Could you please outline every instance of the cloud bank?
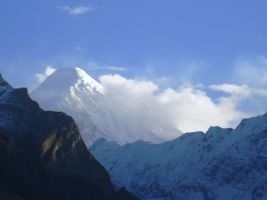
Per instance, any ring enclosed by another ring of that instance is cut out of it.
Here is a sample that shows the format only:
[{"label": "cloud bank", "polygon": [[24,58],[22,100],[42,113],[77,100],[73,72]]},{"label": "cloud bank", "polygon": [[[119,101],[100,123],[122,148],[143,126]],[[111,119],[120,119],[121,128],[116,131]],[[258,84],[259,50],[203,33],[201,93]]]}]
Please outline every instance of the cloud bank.
[{"label": "cloud bank", "polygon": [[[108,113],[112,113],[114,120],[125,125],[125,127],[131,127],[134,131],[137,126],[141,130],[146,129],[151,130],[154,128],[156,132],[161,132],[161,128],[172,133],[177,132],[174,130],[181,130],[182,132],[201,131],[206,131],[210,126],[233,127],[239,123],[241,119],[264,113],[267,111],[267,107],[265,103],[267,98],[267,89],[263,86],[250,86],[246,84],[231,84],[227,83],[208,85],[209,86],[199,85],[181,85],[178,89],[169,88],[162,90],[158,84],[146,79],[129,79],[117,74],[113,75],[103,75],[99,77],[99,81],[103,88],[103,95],[98,103],[100,102],[104,112]],[[35,75],[40,83],[48,76],[54,72],[55,68],[51,66],[47,66],[43,72]],[[115,68],[115,71],[122,71],[125,69]],[[261,68],[264,72],[264,67]],[[262,77],[265,75],[262,72]]]},{"label": "cloud bank", "polygon": [[119,75],[105,75],[100,77],[100,82],[104,89],[104,94],[108,102],[105,108],[115,114],[117,119],[123,121],[128,120],[130,123],[138,121],[143,123],[144,122],[150,127],[169,127],[179,129],[184,132],[188,132],[200,130],[205,131],[211,126],[232,127],[234,126],[243,118],[251,116],[251,113],[244,112],[239,108],[239,104],[244,101],[248,100],[253,96],[262,96],[267,97],[267,90],[264,89],[252,88],[246,85],[223,84],[211,85],[205,89],[222,92],[223,93],[219,98],[215,100],[206,93],[204,89],[192,86],[183,86],[175,90],[170,88],[160,91],[159,87],[153,82],[145,80],[141,80],[127,79]]}]

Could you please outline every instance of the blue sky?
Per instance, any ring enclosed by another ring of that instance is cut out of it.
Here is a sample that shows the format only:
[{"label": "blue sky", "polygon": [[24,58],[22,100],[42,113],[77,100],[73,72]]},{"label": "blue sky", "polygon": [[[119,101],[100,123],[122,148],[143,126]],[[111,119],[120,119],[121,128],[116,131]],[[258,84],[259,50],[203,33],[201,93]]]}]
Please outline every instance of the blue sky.
[{"label": "blue sky", "polygon": [[[32,89],[39,85],[36,74],[41,73],[49,66],[56,68],[73,67],[80,66],[96,78],[104,74],[119,74],[125,78],[151,80],[163,88],[171,87],[175,89],[185,85],[191,85],[204,88],[214,101],[220,97],[221,93],[225,93],[225,88],[218,90],[210,90],[210,85],[219,84],[225,84],[244,85],[258,89],[264,89],[267,85],[267,14],[266,10],[267,4],[265,0],[164,0],[46,0],[42,1],[30,0],[25,1],[15,0],[2,0],[0,8],[0,72],[16,87],[25,86]],[[240,103],[244,110],[253,104],[262,111],[262,96],[252,102]]]},{"label": "blue sky", "polygon": [[[116,66],[129,69],[123,73],[127,76],[171,76],[179,78],[183,72],[189,73],[193,71],[197,74],[193,81],[213,83],[218,82],[234,81],[230,75],[237,60],[250,59],[256,56],[265,56],[267,51],[267,30],[266,25],[267,15],[266,10],[267,2],[263,0],[237,0],[233,1],[227,0],[220,1],[208,0],[198,1],[194,0],[147,0],[143,1],[119,0],[87,0],[82,1],[64,0],[48,0],[42,1],[28,0],[27,2],[16,0],[2,0],[0,8],[0,24],[1,28],[0,39],[0,70],[10,78],[14,74],[18,80],[9,80],[15,84],[29,85],[34,83],[27,83],[31,72],[35,73],[44,69],[46,65],[53,65],[58,68],[81,65],[86,68],[91,61],[102,66]],[[87,12],[74,15],[69,13],[65,8],[74,8],[81,6],[93,8]],[[107,73],[102,71],[90,72],[96,76],[101,73]],[[25,70],[25,74],[20,72]]]}]

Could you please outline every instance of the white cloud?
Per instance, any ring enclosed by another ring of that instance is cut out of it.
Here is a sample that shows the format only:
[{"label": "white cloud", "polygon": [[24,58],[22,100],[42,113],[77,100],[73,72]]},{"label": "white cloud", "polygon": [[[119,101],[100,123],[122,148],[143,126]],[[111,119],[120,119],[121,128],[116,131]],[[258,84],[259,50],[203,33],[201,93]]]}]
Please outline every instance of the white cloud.
[{"label": "white cloud", "polygon": [[105,70],[114,71],[118,71],[123,72],[121,71],[126,71],[127,69],[123,67],[111,66],[98,66],[100,67],[95,67],[90,69],[99,70]]},{"label": "white cloud", "polygon": [[60,8],[65,11],[69,14],[74,16],[76,15],[80,15],[85,14],[94,10],[95,10],[95,8],[84,6],[71,7],[69,6],[64,6]]},{"label": "white cloud", "polygon": [[243,110],[243,118],[246,117],[257,115],[265,113],[267,108],[265,105],[267,94],[267,89],[263,88],[251,87],[247,85],[222,84],[218,84],[220,85],[213,85],[209,86],[210,89],[223,92],[231,96],[223,96],[219,97],[219,101],[233,105],[235,105],[235,107],[239,107],[239,110]]},{"label": "white cloud", "polygon": [[213,90],[219,91],[241,97],[245,97],[244,98],[251,95],[251,87],[250,89],[247,85],[243,85],[227,84],[216,84],[218,85],[213,84],[215,85],[210,85],[209,88]]},{"label": "white cloud", "polygon": [[211,85],[209,88],[213,90],[218,90],[228,94],[228,96],[222,96],[216,101],[209,97],[203,89],[192,86],[184,86],[176,90],[169,88],[163,91],[160,91],[158,86],[153,82],[127,79],[119,75],[105,75],[100,77],[100,81],[103,86],[105,96],[108,101],[106,106],[106,110],[111,110],[112,113],[116,113],[116,117],[118,121],[125,121],[126,118],[131,123],[139,123],[141,127],[167,127],[169,130],[174,129],[179,129],[185,132],[200,130],[205,131],[211,126],[233,127],[243,118],[252,115],[239,109],[239,105],[241,101],[245,100],[253,95],[267,96],[267,91],[263,89],[251,88],[245,85],[235,85],[231,84]]},{"label": "white cloud", "polygon": [[225,84],[224,84],[220,84],[216,85],[210,85],[209,87],[210,89],[220,91],[231,94],[233,96],[241,98],[239,99],[244,99],[250,97],[254,95],[265,96],[267,96],[267,90],[262,88],[256,88],[250,87],[246,85]]},{"label": "white cloud", "polygon": [[120,72],[127,71],[127,68],[118,66],[110,65],[102,65],[98,63],[93,61],[89,61],[87,64],[87,68],[90,70],[100,70],[115,71]]},{"label": "white cloud", "polygon": [[260,86],[266,86],[267,82],[267,58],[263,56],[254,56],[256,57],[252,57],[238,60],[235,64],[234,71],[234,75],[233,79],[238,82],[242,84],[248,84],[250,85],[259,87]]},{"label": "white cloud", "polygon": [[35,76],[37,79],[39,83],[43,82],[46,78],[56,71],[56,69],[52,66],[47,66],[44,71],[43,73],[39,73],[35,74]]}]

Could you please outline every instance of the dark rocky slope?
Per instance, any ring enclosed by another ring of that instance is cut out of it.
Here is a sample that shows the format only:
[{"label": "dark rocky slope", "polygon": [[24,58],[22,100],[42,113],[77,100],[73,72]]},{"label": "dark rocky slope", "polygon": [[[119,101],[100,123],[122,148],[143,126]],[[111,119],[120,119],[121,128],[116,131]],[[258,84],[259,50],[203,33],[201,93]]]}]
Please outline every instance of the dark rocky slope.
[{"label": "dark rocky slope", "polygon": [[31,100],[26,89],[14,89],[5,81],[0,76],[0,171],[0,199],[29,200],[33,199],[44,200],[50,199],[51,200],[89,200],[135,199],[135,197],[123,189],[117,193],[113,187],[108,174],[105,170],[94,158],[88,151],[79,133],[77,126],[71,117],[59,112],[46,112],[40,109],[37,103]]}]

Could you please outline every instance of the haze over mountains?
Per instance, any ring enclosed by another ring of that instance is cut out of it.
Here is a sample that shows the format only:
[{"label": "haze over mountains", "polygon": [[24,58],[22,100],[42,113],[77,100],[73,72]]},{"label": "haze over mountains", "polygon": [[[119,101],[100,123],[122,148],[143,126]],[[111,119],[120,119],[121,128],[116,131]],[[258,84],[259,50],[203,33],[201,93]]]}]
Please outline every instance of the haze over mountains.
[{"label": "haze over mountains", "polygon": [[[160,106],[156,107],[150,107],[156,103],[150,102],[150,98],[139,98],[135,95],[127,99],[118,97],[119,91],[109,90],[107,86],[103,86],[98,82],[88,75],[85,71],[80,68],[67,68],[58,70],[48,77],[36,90],[31,93],[31,97],[38,102],[43,109],[50,110],[63,111],[72,116],[76,121],[87,146],[92,145],[95,140],[102,137],[110,141],[115,141],[122,144],[139,140],[143,140],[157,143],[173,139],[180,135],[181,131],[166,117],[166,112]],[[134,87],[131,92],[135,93]],[[145,92],[139,95],[146,95]],[[158,102],[156,105],[160,105]]]}]

